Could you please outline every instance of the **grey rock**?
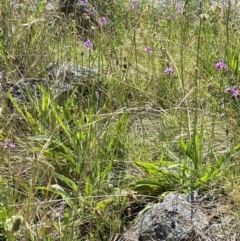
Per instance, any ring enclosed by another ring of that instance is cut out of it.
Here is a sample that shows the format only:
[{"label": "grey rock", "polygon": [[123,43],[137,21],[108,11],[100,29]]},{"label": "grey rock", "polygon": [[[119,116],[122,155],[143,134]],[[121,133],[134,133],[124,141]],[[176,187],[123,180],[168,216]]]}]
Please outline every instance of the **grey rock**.
[{"label": "grey rock", "polygon": [[79,13],[84,13],[85,11],[85,5],[83,1],[79,0],[59,0],[58,4],[59,2],[60,11],[66,14],[73,13],[71,12],[77,11]]},{"label": "grey rock", "polygon": [[230,227],[233,227],[228,218],[224,218],[220,223],[210,223],[208,216],[204,213],[202,208],[195,202],[196,194],[189,195],[178,193],[170,193],[164,198],[163,202],[153,205],[153,207],[142,214],[131,228],[122,235],[121,241],[187,241],[191,240],[198,241],[209,240],[222,241],[235,240],[235,234],[230,232]]},{"label": "grey rock", "polygon": [[0,84],[1,91],[4,95],[5,96],[9,94],[14,98],[16,102],[20,104],[24,102],[29,101],[29,98],[36,98],[40,99],[41,97],[41,93],[40,89],[41,85],[44,89],[48,89],[50,85],[50,81],[40,78],[23,78],[16,82],[12,81],[6,81],[8,82],[1,81],[1,86]]},{"label": "grey rock", "polygon": [[123,240],[130,241],[137,240],[146,241],[157,241],[174,240],[178,241],[191,240],[196,234],[200,234],[204,233],[205,228],[208,224],[208,221],[203,213],[192,205],[191,203],[187,201],[187,195],[178,193],[171,193],[165,197],[164,201],[155,205],[151,209],[144,213],[137,223],[127,231],[125,235]]},{"label": "grey rock", "polygon": [[80,93],[84,95],[88,93],[90,88],[94,85],[94,86],[98,86],[99,84],[99,78],[98,71],[96,70],[91,69],[87,67],[82,67],[75,64],[59,63],[50,63],[47,67],[47,73],[48,71],[49,78],[54,84],[52,90],[56,96],[59,93],[72,90],[76,87],[79,87]]},{"label": "grey rock", "polygon": [[98,78],[98,72],[96,69],[92,69],[84,66],[82,67],[78,65],[70,63],[61,63],[51,62],[47,67],[47,71],[50,79],[52,80],[56,80],[68,83],[77,83],[85,81],[90,78]]},{"label": "grey rock", "polygon": [[23,78],[18,81],[8,81],[4,76],[3,72],[0,72],[0,89],[2,94],[6,96],[9,92],[17,103],[23,103],[30,100],[28,98],[35,98],[40,99],[42,93],[41,88],[51,92],[54,99],[55,98],[66,94],[68,95],[75,90],[78,98],[88,95],[89,91],[94,84],[92,83],[97,83],[98,79],[98,72],[89,68],[85,67],[81,67],[77,65],[62,63],[64,64],[50,63],[47,68],[47,72],[49,76],[49,80],[41,78]]}]

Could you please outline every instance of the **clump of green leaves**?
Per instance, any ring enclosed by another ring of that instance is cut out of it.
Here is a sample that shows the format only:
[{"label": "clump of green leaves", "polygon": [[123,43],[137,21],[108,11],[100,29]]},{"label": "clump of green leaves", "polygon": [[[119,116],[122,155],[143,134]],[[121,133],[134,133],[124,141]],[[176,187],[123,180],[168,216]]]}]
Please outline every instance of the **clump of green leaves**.
[{"label": "clump of green leaves", "polygon": [[206,159],[203,156],[204,149],[203,143],[204,139],[202,130],[201,134],[196,133],[192,140],[185,142],[181,139],[179,139],[179,153],[175,153],[171,151],[168,151],[167,157],[163,156],[159,160],[152,162],[143,162],[135,160],[135,164],[144,170],[147,178],[137,180],[134,186],[135,190],[146,193],[147,192],[160,194],[164,192],[176,190],[181,191],[185,191],[197,189],[207,190],[209,182],[216,182],[222,173],[223,164],[225,157],[216,158],[214,161]]}]

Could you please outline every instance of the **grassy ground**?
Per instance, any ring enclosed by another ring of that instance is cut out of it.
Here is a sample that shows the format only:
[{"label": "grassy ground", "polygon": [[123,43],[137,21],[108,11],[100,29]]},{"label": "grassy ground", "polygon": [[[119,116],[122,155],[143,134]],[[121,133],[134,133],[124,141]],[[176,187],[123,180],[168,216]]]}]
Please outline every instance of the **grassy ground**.
[{"label": "grassy ground", "polygon": [[[239,184],[239,100],[237,90],[239,79],[239,22],[234,3],[228,10],[217,5],[211,5],[211,1],[203,1],[200,11],[191,0],[178,6],[169,1],[163,8],[156,8],[146,1],[116,1],[114,9],[109,4],[104,16],[99,13],[99,19],[106,17],[107,22],[102,21],[99,26],[93,25],[87,33],[81,29],[83,23],[79,23],[72,15],[66,18],[58,12],[50,12],[45,9],[45,1],[40,1],[34,9],[31,1],[10,7],[8,0],[3,0],[0,6],[0,68],[6,72],[8,80],[18,81],[21,77],[38,77],[47,78],[46,67],[52,61],[69,62],[98,69],[102,85],[102,94],[100,102],[96,102],[95,93],[90,92],[88,100],[80,103],[70,96],[60,103],[44,90],[42,100],[30,101],[31,108],[14,103],[14,109],[7,106],[6,99],[2,98],[0,122],[1,127],[0,190],[0,224],[2,235],[1,240],[113,240],[115,235],[126,230],[129,224],[124,221],[125,208],[134,202],[144,203],[151,196],[160,197],[173,190],[184,192],[195,189],[200,193],[225,193],[229,204],[236,219],[238,219],[240,194]],[[86,40],[92,41],[93,47],[86,46]]]}]

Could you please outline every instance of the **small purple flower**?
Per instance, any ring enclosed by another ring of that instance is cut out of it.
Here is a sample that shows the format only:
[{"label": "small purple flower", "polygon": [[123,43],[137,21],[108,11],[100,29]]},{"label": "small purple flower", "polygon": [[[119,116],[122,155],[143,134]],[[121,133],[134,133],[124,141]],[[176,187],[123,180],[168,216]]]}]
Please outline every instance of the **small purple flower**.
[{"label": "small purple flower", "polygon": [[91,49],[93,46],[91,41],[89,40],[87,40],[83,42],[84,46]]},{"label": "small purple flower", "polygon": [[15,145],[12,140],[8,140],[6,143],[6,147],[11,148],[15,148]]},{"label": "small purple flower", "polygon": [[144,51],[148,52],[149,53],[153,52],[152,51],[150,46],[146,46],[144,49]]},{"label": "small purple flower", "polygon": [[237,86],[235,85],[227,88],[226,87],[226,91],[232,94],[232,97],[235,98],[239,95],[238,94]]},{"label": "small purple flower", "polygon": [[80,5],[86,5],[88,2],[88,0],[80,0]]},{"label": "small purple flower", "polygon": [[93,14],[93,10],[90,8],[86,8],[85,7],[84,12],[90,15]]},{"label": "small purple flower", "polygon": [[103,25],[107,24],[107,20],[106,17],[101,17],[98,21],[99,24],[103,26]]},{"label": "small purple flower", "polygon": [[130,7],[131,9],[135,9],[137,1],[135,0],[131,0]]},{"label": "small purple flower", "polygon": [[214,63],[216,64],[214,64],[216,69],[222,69],[226,70],[227,69],[227,65],[222,61],[218,60],[218,61]]},{"label": "small purple flower", "polygon": [[12,140],[8,140],[4,143],[1,142],[0,145],[1,146],[9,148],[15,148],[16,146],[13,142]]},{"label": "small purple flower", "polygon": [[169,75],[173,73],[173,68],[171,66],[167,66],[167,67],[164,72],[164,73],[168,73]]},{"label": "small purple flower", "polygon": [[177,9],[177,13],[182,14],[183,13],[183,9],[180,5]]},{"label": "small purple flower", "polygon": [[172,17],[171,16],[167,16],[166,18],[168,21],[172,20]]}]

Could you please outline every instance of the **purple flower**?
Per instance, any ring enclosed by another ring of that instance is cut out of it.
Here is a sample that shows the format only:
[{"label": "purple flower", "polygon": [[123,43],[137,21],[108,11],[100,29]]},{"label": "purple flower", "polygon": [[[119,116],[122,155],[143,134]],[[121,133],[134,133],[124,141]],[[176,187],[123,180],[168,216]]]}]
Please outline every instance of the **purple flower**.
[{"label": "purple flower", "polygon": [[218,60],[220,61],[215,62],[215,64],[214,64],[216,69],[222,69],[226,70],[227,69],[227,65],[222,61]]},{"label": "purple flower", "polygon": [[15,148],[15,145],[12,140],[8,140],[6,143],[6,147],[11,148]]},{"label": "purple flower", "polygon": [[91,49],[93,46],[91,41],[89,40],[87,40],[83,42],[84,46]]},{"label": "purple flower", "polygon": [[169,75],[173,73],[173,68],[170,66],[169,66],[165,69],[164,73],[168,73]]},{"label": "purple flower", "polygon": [[107,20],[106,17],[101,17],[98,21],[99,24],[103,26],[103,25],[107,24]]},{"label": "purple flower", "polygon": [[16,146],[13,142],[12,140],[8,140],[4,143],[1,142],[0,145],[1,146],[9,148],[15,148]]},{"label": "purple flower", "polygon": [[171,16],[167,16],[166,18],[168,21],[172,20],[172,17]]},{"label": "purple flower", "polygon": [[85,13],[86,13],[90,15],[93,14],[93,10],[90,8],[86,8],[84,9]]},{"label": "purple flower", "polygon": [[226,91],[232,94],[232,97],[235,98],[239,95],[238,94],[237,86],[235,85],[227,88],[226,87]]},{"label": "purple flower", "polygon": [[184,10],[183,9],[180,5],[177,9],[177,13],[182,14]]},{"label": "purple flower", "polygon": [[149,53],[153,52],[152,51],[150,46],[146,46],[144,49],[144,51],[148,52]]},{"label": "purple flower", "polygon": [[135,0],[131,0],[130,7],[131,9],[135,9],[135,8],[137,1]]},{"label": "purple flower", "polygon": [[88,2],[88,0],[80,0],[80,5],[86,5]]}]

